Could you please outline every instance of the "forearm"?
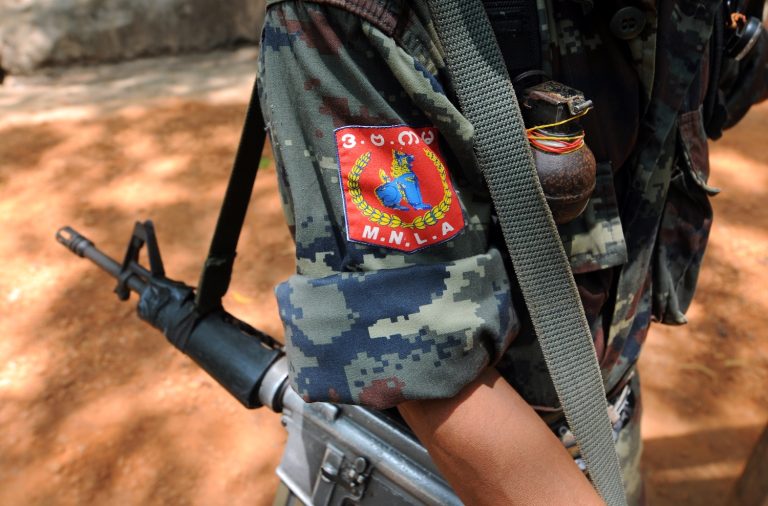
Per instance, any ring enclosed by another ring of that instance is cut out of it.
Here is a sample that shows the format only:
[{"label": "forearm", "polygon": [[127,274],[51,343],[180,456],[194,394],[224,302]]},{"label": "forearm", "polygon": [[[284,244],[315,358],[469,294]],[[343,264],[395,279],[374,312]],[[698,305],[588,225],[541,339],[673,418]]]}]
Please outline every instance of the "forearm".
[{"label": "forearm", "polygon": [[488,369],[452,399],[406,402],[399,406],[400,412],[425,446],[441,471],[465,503],[471,505],[510,504],[541,505],[562,504],[602,504],[599,497],[558,440],[530,406],[499,375],[494,369]]}]

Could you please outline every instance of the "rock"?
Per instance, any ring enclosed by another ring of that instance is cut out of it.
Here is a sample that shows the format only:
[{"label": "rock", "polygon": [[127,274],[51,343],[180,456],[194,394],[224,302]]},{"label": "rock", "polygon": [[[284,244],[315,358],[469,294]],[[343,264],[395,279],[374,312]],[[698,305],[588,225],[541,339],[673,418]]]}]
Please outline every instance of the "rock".
[{"label": "rock", "polygon": [[11,74],[29,73],[41,67],[83,63],[116,62],[145,56],[200,52],[218,48],[257,43],[264,13],[264,0],[129,0],[0,0],[0,68]]}]

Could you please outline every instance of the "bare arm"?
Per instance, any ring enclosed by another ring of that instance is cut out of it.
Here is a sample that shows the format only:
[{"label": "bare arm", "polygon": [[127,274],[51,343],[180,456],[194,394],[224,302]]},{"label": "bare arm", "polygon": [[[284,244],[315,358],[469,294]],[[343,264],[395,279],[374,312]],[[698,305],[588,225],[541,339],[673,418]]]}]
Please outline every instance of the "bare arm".
[{"label": "bare arm", "polygon": [[409,401],[399,405],[400,412],[425,446],[441,471],[465,503],[471,505],[512,504],[537,505],[567,504],[576,505],[598,505],[603,503],[562,445],[535,412],[494,369],[487,369],[454,398],[424,401]]}]

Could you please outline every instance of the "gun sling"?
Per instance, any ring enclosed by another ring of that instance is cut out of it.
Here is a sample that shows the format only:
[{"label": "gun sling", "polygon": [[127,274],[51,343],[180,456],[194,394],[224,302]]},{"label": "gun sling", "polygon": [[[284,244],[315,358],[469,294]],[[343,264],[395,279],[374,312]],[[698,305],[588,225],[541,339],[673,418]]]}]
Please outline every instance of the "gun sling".
[{"label": "gun sling", "polygon": [[203,267],[197,289],[195,303],[200,316],[221,308],[221,299],[227,292],[231,278],[238,240],[245,219],[255,180],[259,167],[266,136],[265,126],[258,96],[257,84],[254,82],[253,88],[228,186],[225,194],[208,254]]}]

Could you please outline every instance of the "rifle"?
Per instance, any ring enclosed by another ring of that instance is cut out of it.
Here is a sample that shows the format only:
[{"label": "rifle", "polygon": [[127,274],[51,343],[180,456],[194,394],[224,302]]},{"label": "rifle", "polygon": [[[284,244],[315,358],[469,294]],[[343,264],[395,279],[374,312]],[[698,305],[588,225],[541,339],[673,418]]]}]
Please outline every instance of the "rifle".
[{"label": "rifle", "polygon": [[[242,404],[249,409],[265,406],[282,414],[282,422],[289,434],[284,454],[277,470],[283,489],[274,504],[296,504],[296,500],[309,505],[387,505],[398,504],[461,505],[460,501],[434,465],[426,451],[406,425],[392,415],[356,406],[325,403],[306,403],[288,385],[288,365],[281,346],[276,340],[233,316],[220,307],[202,314],[195,302],[195,290],[186,284],[166,278],[153,223],[147,220],[135,224],[122,264],[102,252],[88,239],[70,227],[63,227],[56,234],[57,240],[75,254],[89,260],[118,280],[115,293],[125,302],[133,292],[139,294],[138,313],[141,318],[164,334],[170,343],[191,358]],[[139,262],[140,251],[146,244],[149,269]]]}]

